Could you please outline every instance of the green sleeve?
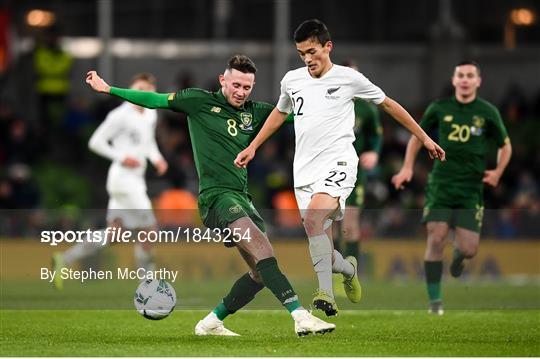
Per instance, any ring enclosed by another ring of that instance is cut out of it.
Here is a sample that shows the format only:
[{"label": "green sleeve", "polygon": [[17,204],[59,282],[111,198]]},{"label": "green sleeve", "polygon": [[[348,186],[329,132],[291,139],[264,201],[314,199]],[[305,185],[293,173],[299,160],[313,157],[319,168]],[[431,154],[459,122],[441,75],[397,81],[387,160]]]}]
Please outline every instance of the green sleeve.
[{"label": "green sleeve", "polygon": [[420,125],[424,131],[428,132],[438,126],[438,119],[437,114],[438,108],[437,103],[431,103],[427,108],[420,122]]},{"label": "green sleeve", "polygon": [[505,144],[510,142],[508,134],[502,119],[499,112],[496,108],[493,108],[493,114],[490,122],[491,122],[490,134],[494,139],[497,146],[501,147]]},{"label": "green sleeve", "polygon": [[294,122],[294,113],[292,112],[285,118],[285,122],[287,123],[291,123]]},{"label": "green sleeve", "polygon": [[173,109],[175,111],[179,112],[183,112],[189,115],[193,115],[196,112],[201,109],[203,102],[213,95],[212,93],[205,90],[200,89],[196,88],[188,88],[180,91],[176,93],[169,94],[168,99],[169,108]]},{"label": "green sleeve", "polygon": [[112,87],[110,89],[110,94],[121,98],[134,104],[148,108],[169,108],[169,105],[167,99],[168,94],[163,94],[152,92],[150,92]]},{"label": "green sleeve", "polygon": [[376,106],[371,104],[367,104],[365,122],[363,130],[365,133],[366,138],[364,151],[374,151],[380,154],[382,143],[383,128],[381,124],[379,112]]}]

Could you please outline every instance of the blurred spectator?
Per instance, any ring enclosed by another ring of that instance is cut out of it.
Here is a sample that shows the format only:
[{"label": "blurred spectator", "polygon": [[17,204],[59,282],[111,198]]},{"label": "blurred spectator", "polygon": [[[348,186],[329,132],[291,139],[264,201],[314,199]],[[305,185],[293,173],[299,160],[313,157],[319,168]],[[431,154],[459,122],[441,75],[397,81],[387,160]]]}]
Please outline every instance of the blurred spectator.
[{"label": "blurred spectator", "polygon": [[36,155],[36,149],[34,145],[35,144],[29,132],[28,126],[26,122],[20,118],[16,118],[9,124],[9,129],[8,136],[5,143],[7,155],[6,156],[6,163],[32,163]]},{"label": "blurred spectator", "polygon": [[50,144],[52,134],[55,128],[59,128],[60,123],[64,115],[66,106],[65,101],[70,89],[70,84],[69,77],[73,61],[72,57],[60,47],[59,40],[60,33],[58,26],[52,26],[44,30],[33,53],[33,62],[36,79],[35,80],[35,88],[39,98],[39,111],[41,131],[45,135],[47,144]]},{"label": "blurred spectator", "polygon": [[7,178],[3,178],[1,179],[0,180],[0,209],[11,209],[15,208],[16,204],[15,199],[13,193],[13,188],[11,183]]},{"label": "blurred spectator", "polygon": [[87,99],[80,96],[76,96],[71,100],[63,121],[62,132],[64,140],[65,140],[64,147],[69,147],[69,151],[63,151],[63,153],[68,154],[69,159],[76,163],[81,163],[87,155],[87,143],[92,131],[92,126],[95,120],[89,109],[89,103]]},{"label": "blurred spectator", "polygon": [[19,164],[14,164],[9,167],[8,172],[9,178],[11,182],[12,195],[12,199],[14,202],[14,208],[21,209],[32,209],[38,207],[40,200],[39,190],[33,182],[31,178],[31,169],[25,164],[17,163]]},{"label": "blurred spectator", "polygon": [[516,122],[523,118],[527,113],[528,110],[527,101],[522,89],[517,83],[513,83],[506,89],[505,93],[501,102],[501,114],[504,120],[512,122]]}]

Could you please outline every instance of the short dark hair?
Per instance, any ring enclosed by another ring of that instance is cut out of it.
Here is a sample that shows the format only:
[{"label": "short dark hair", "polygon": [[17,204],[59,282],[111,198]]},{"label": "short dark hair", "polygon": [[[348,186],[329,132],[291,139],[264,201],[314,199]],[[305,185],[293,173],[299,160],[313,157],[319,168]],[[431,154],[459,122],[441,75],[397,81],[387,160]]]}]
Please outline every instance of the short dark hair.
[{"label": "short dark hair", "polygon": [[341,64],[342,66],[351,67],[358,67],[358,66],[355,61],[354,61],[351,59],[348,59],[344,60]]},{"label": "short dark hair", "polygon": [[234,69],[244,73],[251,73],[255,74],[257,70],[257,69],[254,63],[248,56],[242,55],[235,55],[230,58],[228,62],[227,69],[230,70]]},{"label": "short dark hair", "polygon": [[475,61],[470,59],[466,59],[459,62],[455,67],[467,65],[471,65],[476,67],[478,75],[480,75],[481,70],[480,67],[479,63]]},{"label": "short dark hair", "polygon": [[138,73],[132,77],[130,84],[132,85],[137,81],[142,80],[140,81],[145,81],[155,86],[157,81],[156,82],[156,78],[153,74],[147,73]]},{"label": "short dark hair", "polygon": [[329,41],[331,41],[331,36],[325,24],[321,21],[317,19],[311,19],[303,22],[298,26],[294,33],[294,42],[299,43],[307,40],[313,38],[317,39],[321,45],[325,45]]}]

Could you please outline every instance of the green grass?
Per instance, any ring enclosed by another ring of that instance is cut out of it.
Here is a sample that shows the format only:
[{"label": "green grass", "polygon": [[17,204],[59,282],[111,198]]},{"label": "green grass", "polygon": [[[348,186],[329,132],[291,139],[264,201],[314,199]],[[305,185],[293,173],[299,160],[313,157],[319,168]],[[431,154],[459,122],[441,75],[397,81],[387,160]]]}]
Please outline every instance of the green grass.
[{"label": "green grass", "polygon": [[337,326],[337,331],[323,336],[297,338],[294,333],[292,321],[284,311],[246,311],[232,316],[227,322],[228,327],[243,336],[232,338],[198,337],[193,334],[193,327],[206,311],[176,311],[169,318],[157,322],[146,320],[133,311],[120,310],[98,311],[23,311],[9,310],[2,312],[2,338],[0,342],[0,355],[5,356],[536,356],[540,355],[538,311],[530,310],[466,311],[451,311],[441,317],[428,316],[424,311],[347,311],[333,321]]},{"label": "green grass", "polygon": [[[193,334],[194,326],[217,302],[232,284],[232,280],[216,282],[178,282],[174,284],[178,297],[178,306],[171,316],[161,321],[148,321],[133,310],[132,297],[137,283],[128,281],[94,281],[81,285],[70,281],[63,292],[54,291],[46,282],[19,281],[15,282],[2,281],[0,289],[0,356],[540,356],[540,288],[537,283],[517,285],[503,282],[463,282],[448,280],[443,286],[446,313],[441,318],[427,315],[425,287],[420,282],[364,282],[364,297],[361,303],[354,305],[342,299],[338,302],[342,311],[338,317],[329,320],[337,324],[337,331],[323,336],[295,337],[292,320],[266,289],[249,306],[226,320],[227,326],[243,336],[235,338],[197,337]],[[293,281],[303,303],[308,304],[315,284],[311,281]]]}]

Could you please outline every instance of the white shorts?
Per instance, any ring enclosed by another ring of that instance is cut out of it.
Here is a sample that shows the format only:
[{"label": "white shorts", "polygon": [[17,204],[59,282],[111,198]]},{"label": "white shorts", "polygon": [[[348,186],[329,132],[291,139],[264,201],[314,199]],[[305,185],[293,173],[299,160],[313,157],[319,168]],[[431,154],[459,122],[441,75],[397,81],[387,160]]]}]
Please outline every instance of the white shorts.
[{"label": "white shorts", "polygon": [[313,195],[317,193],[325,193],[331,196],[339,199],[339,209],[331,216],[329,221],[325,222],[325,229],[328,228],[332,220],[337,221],[341,220],[344,216],[345,204],[346,200],[354,188],[356,183],[357,167],[337,167],[329,171],[325,171],[326,175],[319,180],[309,185],[299,187],[295,187],[295,194],[297,203],[300,210],[301,217],[304,218],[307,209]]},{"label": "white shorts", "polygon": [[129,192],[119,192],[117,191],[109,192],[109,199],[107,215],[107,222],[110,223],[117,219],[121,220],[124,227],[128,229],[146,228],[151,227],[156,225],[156,219],[154,215],[151,202],[145,190],[133,190]]}]

